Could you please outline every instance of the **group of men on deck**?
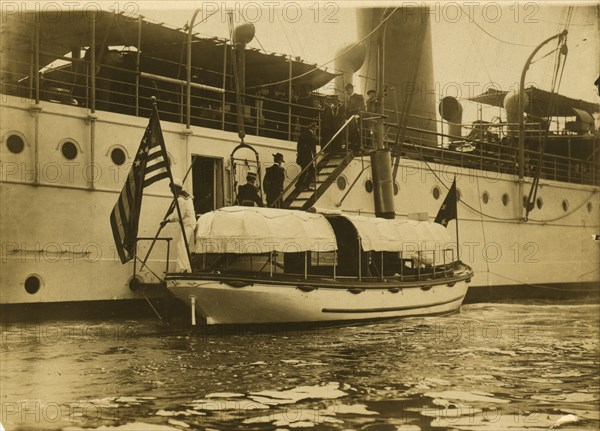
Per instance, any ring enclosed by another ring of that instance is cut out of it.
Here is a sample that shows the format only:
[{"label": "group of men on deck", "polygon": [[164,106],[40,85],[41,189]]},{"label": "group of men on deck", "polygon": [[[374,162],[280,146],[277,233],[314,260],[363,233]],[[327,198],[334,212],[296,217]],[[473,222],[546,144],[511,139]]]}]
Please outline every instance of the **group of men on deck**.
[{"label": "group of men on deck", "polygon": [[[300,116],[300,134],[298,139],[296,163],[301,167],[300,177],[296,183],[296,189],[303,190],[314,190],[315,169],[310,166],[316,156],[319,139],[317,133],[317,122],[307,116]],[[362,95],[355,93],[353,84],[349,83],[345,87],[345,92],[347,96],[345,110],[339,104],[327,106],[323,113],[322,146],[326,145],[329,141],[341,127],[345,121],[365,110],[365,101]],[[275,153],[274,158],[274,163],[271,167],[267,168],[263,182],[263,189],[266,195],[267,207],[279,207],[282,203],[276,200],[282,194],[285,177],[285,170],[281,165],[285,162],[282,153]],[[246,177],[247,183],[238,187],[237,204],[251,206],[264,206],[257,187],[257,173],[249,172]],[[358,151],[360,147],[360,130],[359,121],[355,119],[348,126],[348,148],[354,151]],[[374,90],[369,90],[366,109],[371,112],[378,112],[376,95]],[[330,150],[341,150],[341,133],[332,144]],[[334,125],[328,128],[330,122]]]}]

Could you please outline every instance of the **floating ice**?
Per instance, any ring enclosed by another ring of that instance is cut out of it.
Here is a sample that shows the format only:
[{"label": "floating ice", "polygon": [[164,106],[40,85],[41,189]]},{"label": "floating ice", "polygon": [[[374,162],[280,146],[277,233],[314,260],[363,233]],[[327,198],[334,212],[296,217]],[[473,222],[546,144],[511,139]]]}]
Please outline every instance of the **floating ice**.
[{"label": "floating ice", "polygon": [[340,404],[338,405],[334,405],[327,409],[328,414],[330,410],[336,414],[344,414],[365,415],[378,415],[379,413],[375,411],[368,410],[367,406],[363,404],[359,404],[349,405]]},{"label": "floating ice", "polygon": [[441,392],[429,392],[424,394],[426,397],[435,398],[466,401],[469,402],[498,403],[509,403],[510,401],[497,398],[494,398],[492,394],[480,392],[451,391],[443,391]]},{"label": "floating ice", "polygon": [[245,395],[241,393],[227,392],[218,392],[216,393],[212,393],[205,396],[207,398],[235,398],[242,397]]},{"label": "floating ice", "polygon": [[575,403],[584,402],[590,402],[598,400],[598,395],[578,392],[574,392],[574,393],[554,395],[535,395],[530,398],[545,401],[558,401]]},{"label": "floating ice", "polygon": [[174,425],[179,427],[188,428],[190,427],[190,425],[182,421],[177,420],[173,419],[169,419],[168,422],[169,424]]},{"label": "floating ice", "polygon": [[174,428],[166,425],[161,425],[151,424],[139,422],[135,422],[117,426],[101,426],[97,428],[90,428],[68,427],[62,428],[62,431],[109,431],[107,430],[114,431],[171,431],[178,431],[178,428]]},{"label": "floating ice", "polygon": [[293,389],[281,391],[275,391],[269,390],[257,392],[251,392],[249,398],[262,403],[270,405],[291,404],[306,399],[336,399],[348,395],[339,389],[339,383],[332,382],[325,385],[307,386],[300,386]]},{"label": "floating ice", "polygon": [[196,410],[218,411],[231,410],[258,410],[269,409],[269,406],[254,400],[244,399],[231,400],[223,399],[202,399],[198,400],[194,400],[191,404],[186,404]]},{"label": "floating ice", "polygon": [[572,414],[568,414],[561,417],[553,424],[550,427],[550,429],[554,429],[566,424],[571,423],[577,422],[578,421],[578,417],[577,416]]}]

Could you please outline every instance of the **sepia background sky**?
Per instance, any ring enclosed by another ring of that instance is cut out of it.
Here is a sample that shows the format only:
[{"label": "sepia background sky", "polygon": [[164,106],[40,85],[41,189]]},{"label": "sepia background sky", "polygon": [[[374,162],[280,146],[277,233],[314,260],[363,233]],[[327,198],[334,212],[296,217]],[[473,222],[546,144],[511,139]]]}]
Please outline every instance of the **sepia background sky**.
[{"label": "sepia background sky", "polygon": [[[561,94],[596,102],[598,95],[593,84],[599,73],[600,65],[600,45],[598,31],[598,2],[473,2],[429,2],[433,38],[434,78],[441,91],[446,90],[444,95],[468,97],[473,88],[476,93],[490,82],[498,83],[504,91],[518,83],[523,64],[534,48],[545,39],[568,28],[568,57],[560,89]],[[290,53],[307,61],[321,65],[334,58],[336,52],[340,47],[356,41],[355,9],[366,2],[291,2],[266,0],[253,2],[159,2],[139,2],[139,13],[153,20],[181,28],[191,18],[194,8],[203,5],[198,22],[214,11],[219,10],[194,28],[200,36],[228,37],[228,30],[225,9],[230,8],[254,22],[257,36],[250,46],[270,52]],[[543,89],[550,89],[553,72],[554,56],[550,55],[530,67],[526,80]],[[379,4],[389,6],[413,5],[420,2],[389,2]],[[541,51],[535,58],[541,57],[557,45],[553,42]],[[568,7],[572,7],[570,23],[567,27]],[[333,62],[326,66],[333,71]]]}]

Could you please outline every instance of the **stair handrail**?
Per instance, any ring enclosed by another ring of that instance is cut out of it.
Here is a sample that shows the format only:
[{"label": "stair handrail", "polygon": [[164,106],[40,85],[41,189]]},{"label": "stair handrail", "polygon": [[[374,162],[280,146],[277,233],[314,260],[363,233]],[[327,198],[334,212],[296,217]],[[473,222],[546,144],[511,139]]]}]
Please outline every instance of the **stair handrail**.
[{"label": "stair handrail", "polygon": [[329,146],[346,127],[354,120],[360,119],[360,116],[357,114],[349,117],[346,121],[340,128],[332,137],[326,145],[321,147],[321,149],[315,156],[307,166],[287,185],[277,198],[273,201],[273,205],[276,206],[278,202],[283,202],[283,197],[286,193],[297,182],[304,172],[308,170],[313,164],[315,170],[314,181],[316,184],[316,166],[317,162],[316,161],[319,157]]}]

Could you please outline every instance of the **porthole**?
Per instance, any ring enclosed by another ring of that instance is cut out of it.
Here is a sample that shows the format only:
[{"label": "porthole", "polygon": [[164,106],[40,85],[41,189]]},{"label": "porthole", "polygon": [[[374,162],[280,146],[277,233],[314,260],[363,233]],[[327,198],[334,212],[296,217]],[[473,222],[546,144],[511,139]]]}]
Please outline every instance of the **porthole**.
[{"label": "porthole", "polygon": [[61,149],[62,154],[66,159],[71,160],[73,160],[77,157],[78,153],[78,149],[76,144],[74,142],[70,141],[66,141],[62,144]]},{"label": "porthole", "polygon": [[588,202],[587,205],[588,214],[589,213],[591,213],[593,209],[593,205],[592,202]]},{"label": "porthole", "polygon": [[111,155],[111,159],[115,165],[122,165],[125,163],[126,157],[125,152],[120,148],[114,148],[111,152],[110,157]]},{"label": "porthole", "polygon": [[538,197],[536,200],[536,205],[538,209],[541,209],[543,206],[543,201],[541,197]]},{"label": "porthole", "polygon": [[342,175],[343,176],[339,176],[336,181],[337,187],[341,190],[345,190],[345,189],[347,186],[347,182],[346,178]]},{"label": "porthole", "polygon": [[485,205],[486,204],[489,202],[489,194],[486,190],[482,195],[482,201]]},{"label": "porthole", "polygon": [[439,199],[441,194],[440,189],[438,186],[434,186],[434,188],[432,190],[432,194],[435,200],[437,200]]},{"label": "porthole", "polygon": [[502,195],[502,203],[504,206],[508,206],[509,202],[510,202],[510,198],[507,192]]},{"label": "porthole", "polygon": [[6,139],[6,143],[8,150],[14,154],[18,154],[22,152],[24,148],[25,144],[23,138],[20,136],[16,134],[12,134]]},{"label": "porthole", "polygon": [[38,292],[41,286],[41,281],[39,277],[35,275],[28,276],[24,283],[24,287],[27,293],[30,294],[34,294]]},{"label": "porthole", "polygon": [[393,192],[395,196],[398,195],[399,191],[399,186],[397,182],[394,182],[393,185]]},{"label": "porthole", "polygon": [[373,182],[371,179],[367,179],[365,182],[364,187],[365,185],[365,191],[366,189],[367,193],[371,193],[372,192],[374,187]]},{"label": "porthole", "polygon": [[569,203],[568,200],[564,199],[562,202],[562,208],[564,212],[568,211],[569,207]]}]

